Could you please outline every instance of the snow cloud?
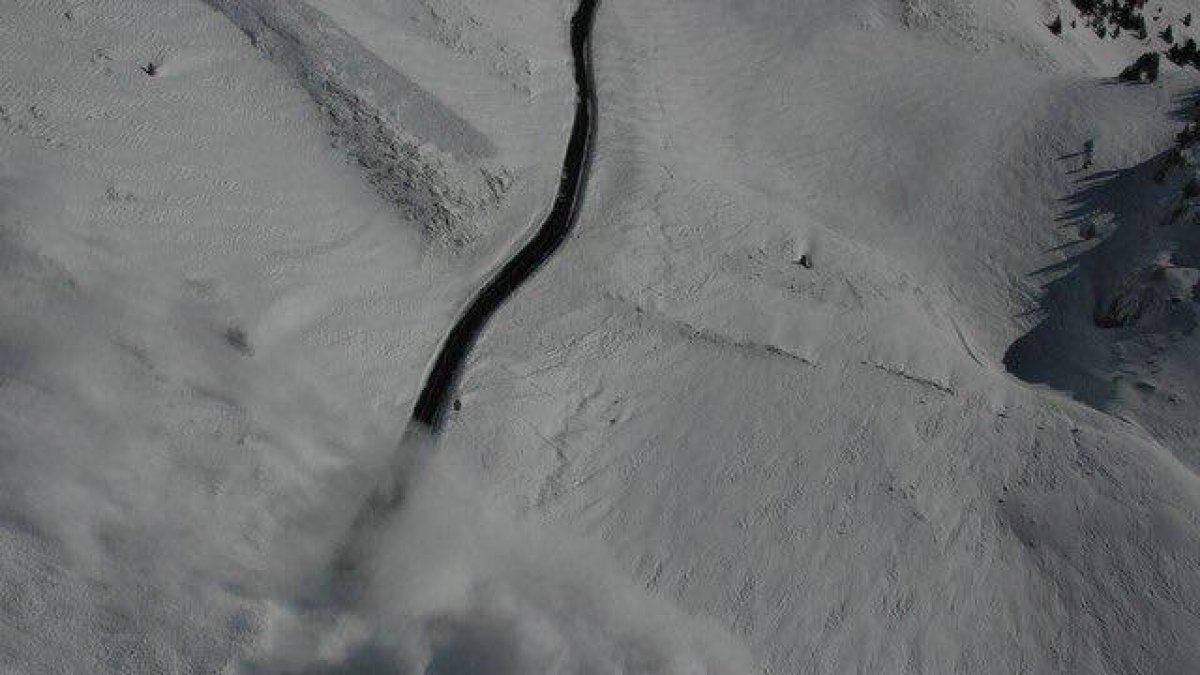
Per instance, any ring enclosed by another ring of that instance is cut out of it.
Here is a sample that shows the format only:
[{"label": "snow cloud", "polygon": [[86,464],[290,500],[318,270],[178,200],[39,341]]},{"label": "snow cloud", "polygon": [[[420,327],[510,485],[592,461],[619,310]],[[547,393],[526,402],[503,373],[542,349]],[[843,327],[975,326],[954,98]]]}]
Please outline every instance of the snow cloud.
[{"label": "snow cloud", "polygon": [[[361,598],[354,607],[293,602],[273,606],[254,651],[233,671],[242,675],[288,672],[319,673],[399,672],[403,673],[521,675],[580,673],[631,673],[685,675],[754,672],[749,656],[736,640],[713,624],[688,616],[635,584],[600,550],[541,523],[507,514],[446,455],[434,455],[401,508],[387,520],[362,569]],[[331,583],[345,592],[345,584]]]}]

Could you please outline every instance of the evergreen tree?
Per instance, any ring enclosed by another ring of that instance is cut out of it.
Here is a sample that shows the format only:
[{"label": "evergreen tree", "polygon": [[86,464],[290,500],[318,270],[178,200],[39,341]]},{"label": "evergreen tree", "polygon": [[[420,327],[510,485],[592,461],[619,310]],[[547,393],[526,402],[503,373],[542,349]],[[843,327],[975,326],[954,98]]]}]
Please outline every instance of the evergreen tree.
[{"label": "evergreen tree", "polygon": [[1160,64],[1160,57],[1158,53],[1148,52],[1139,57],[1135,62],[1120,73],[1118,79],[1125,82],[1142,83],[1152,83],[1158,79]]}]

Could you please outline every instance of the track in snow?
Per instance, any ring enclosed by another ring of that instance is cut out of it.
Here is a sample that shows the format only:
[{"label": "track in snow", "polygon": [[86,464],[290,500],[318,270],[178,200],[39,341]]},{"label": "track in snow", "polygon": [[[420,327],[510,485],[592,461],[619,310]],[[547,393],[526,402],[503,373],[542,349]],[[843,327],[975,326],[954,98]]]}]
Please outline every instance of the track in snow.
[{"label": "track in snow", "polygon": [[440,427],[447,404],[462,368],[478,335],[493,314],[564,242],[576,220],[584,191],[595,125],[596,105],[590,49],[591,31],[598,0],[581,0],[571,22],[571,44],[577,93],[576,111],[563,165],[558,192],[551,210],[537,232],[474,297],[445,339],[423,386],[413,412],[412,421],[434,431]]}]

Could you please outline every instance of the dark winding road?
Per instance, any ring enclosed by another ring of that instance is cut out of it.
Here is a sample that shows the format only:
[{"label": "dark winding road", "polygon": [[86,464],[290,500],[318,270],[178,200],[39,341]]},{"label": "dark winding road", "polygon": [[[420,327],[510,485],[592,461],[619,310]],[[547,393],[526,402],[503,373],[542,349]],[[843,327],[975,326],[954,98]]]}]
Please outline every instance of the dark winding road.
[{"label": "dark winding road", "polygon": [[576,221],[584,193],[595,128],[596,105],[590,49],[591,32],[598,0],[581,0],[569,26],[577,97],[574,120],[563,164],[558,192],[550,212],[535,235],[516,253],[474,297],[445,339],[427,376],[412,415],[412,421],[434,431],[439,429],[462,368],[479,334],[494,312],[559,249]]},{"label": "dark winding road", "polygon": [[576,220],[586,181],[595,126],[596,104],[593,86],[590,47],[591,29],[598,0],[581,0],[571,22],[571,40],[577,96],[575,116],[563,164],[559,187],[552,209],[535,234],[477,293],[443,342],[418,398],[410,422],[393,461],[390,473],[366,500],[349,529],[348,537],[334,556],[334,567],[344,573],[353,573],[362,557],[364,548],[370,546],[380,520],[401,502],[410,481],[432,446],[417,438],[438,431],[462,368],[477,337],[491,316],[564,242]]}]

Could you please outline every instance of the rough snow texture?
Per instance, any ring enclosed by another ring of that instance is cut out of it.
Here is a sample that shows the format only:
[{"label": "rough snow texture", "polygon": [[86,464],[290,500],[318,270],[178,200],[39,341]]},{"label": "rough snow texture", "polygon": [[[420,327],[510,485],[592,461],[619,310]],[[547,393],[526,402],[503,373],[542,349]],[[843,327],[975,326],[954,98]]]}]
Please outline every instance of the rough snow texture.
[{"label": "rough snow texture", "polygon": [[[697,673],[1193,675],[1200,660],[1200,543],[1198,278],[1194,142],[1178,136],[1192,122],[1200,71],[1164,60],[1157,83],[1119,86],[1114,77],[1141,54],[1165,49],[1152,13],[1148,38],[1098,36],[1067,2],[1048,0],[602,0],[595,33],[600,112],[594,171],[574,237],[494,318],[474,352],[442,438],[398,440],[427,361],[464,299],[552,200],[572,108],[564,0],[400,0],[222,1],[225,14],[198,0],[14,1],[0,18],[0,450],[0,670],[22,673],[468,673]],[[427,460],[400,510],[385,515],[351,574],[334,565],[355,515],[389,464],[407,456]],[[435,185],[489,195],[480,168],[495,162],[513,173],[503,200],[453,223],[480,240],[455,254],[415,234],[436,219]],[[345,161],[348,149],[383,167],[393,151],[415,178],[399,205]],[[1197,37],[1180,19],[1193,2],[1162,2],[1178,41]],[[269,60],[229,18],[255,25]],[[412,160],[407,143],[437,150]]]},{"label": "rough snow texture", "polygon": [[[1181,123],[1178,113],[1198,83],[1194,71],[1165,66],[1156,86],[1113,86],[1112,79],[1146,47],[1077,33],[1058,38],[1047,30],[1054,2],[643,2],[606,0],[597,27],[601,114],[597,164],[577,239],[497,318],[465,377],[462,412],[451,416],[445,446],[531,511],[603,539],[648,586],[673,597],[688,611],[714,616],[746,641],[764,671],[774,673],[1189,673],[1200,660],[1198,576],[1200,485],[1192,468],[1194,397],[1172,408],[1164,393],[1196,382],[1196,332],[1174,329],[1160,349],[1173,360],[1149,381],[1160,393],[1141,401],[1081,387],[1135,361],[1109,362],[1110,332],[1096,324],[1093,273],[1107,286],[1136,265],[1091,263],[1088,252],[1110,239],[1115,222],[1139,213],[1127,236],[1162,222],[1179,186],[1155,188],[1153,173]],[[1055,337],[1052,357],[1010,365],[1036,387],[1010,376],[1009,347],[1061,322],[1076,332]],[[1098,236],[1085,240],[1083,215],[1098,220]],[[1183,273],[1169,283],[1183,295],[1192,279]],[[1194,312],[1193,296],[1172,311]]]},{"label": "rough snow texture", "polygon": [[[457,3],[444,0],[419,0],[420,12],[416,22],[420,27],[419,32],[429,36],[460,54],[479,58],[489,66],[493,72],[511,82],[515,88],[530,93],[529,75],[533,72],[531,59],[522,53],[522,45],[507,44],[467,8]],[[383,7],[397,11],[396,6],[380,2]]]},{"label": "rough snow texture", "polygon": [[1062,217],[1084,242],[1069,273],[1052,282],[1044,305],[1048,314],[1041,324],[1013,344],[1004,359],[1012,371],[1024,379],[1061,388],[1085,402],[1107,410],[1125,410],[1166,439],[1182,461],[1195,469],[1200,463],[1194,440],[1200,429],[1188,403],[1200,396],[1193,334],[1198,326],[1197,300],[1200,296],[1200,235],[1197,230],[1196,147],[1198,109],[1194,95],[1181,98],[1169,117],[1183,121],[1175,143],[1138,165],[1084,182],[1069,199],[1071,207]]},{"label": "rough snow texture", "polygon": [[487,160],[494,150],[488,139],[441,103],[378,58],[319,11],[303,3],[274,0],[210,0],[248,34],[256,46],[288,68],[331,119],[334,134],[384,198],[398,206],[408,218],[421,224],[432,238],[458,246],[472,242],[479,236],[470,229],[482,212],[498,205],[510,187],[513,173],[504,166]]}]

